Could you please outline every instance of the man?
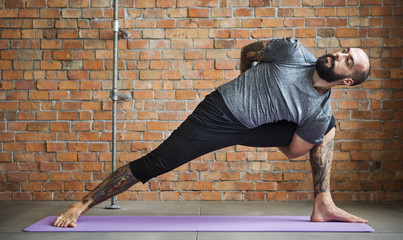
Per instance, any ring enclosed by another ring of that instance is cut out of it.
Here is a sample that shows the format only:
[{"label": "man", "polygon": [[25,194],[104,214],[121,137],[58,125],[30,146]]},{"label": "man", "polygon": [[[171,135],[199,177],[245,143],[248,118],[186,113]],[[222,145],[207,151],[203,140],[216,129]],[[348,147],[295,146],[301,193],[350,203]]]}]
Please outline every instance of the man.
[{"label": "man", "polygon": [[363,50],[354,48],[323,56],[316,60],[297,40],[286,38],[263,42],[255,42],[244,47],[241,52],[241,74],[235,79],[221,86],[202,101],[188,118],[159,147],[143,157],[119,168],[98,186],[80,201],[74,203],[54,221],[54,227],[75,227],[80,216],[93,206],[126,190],[134,184],[140,181],[144,183],[152,178],[169,171],[206,153],[232,145],[241,145],[259,147],[278,147],[288,158],[295,158],[309,151],[313,177],[315,198],[311,221],[319,222],[330,221],[367,222],[336,207],[331,197],[329,186],[331,165],[334,145],[335,123],[330,107],[330,87],[342,85],[351,86],[361,83],[368,77],[370,70],[369,58]]}]

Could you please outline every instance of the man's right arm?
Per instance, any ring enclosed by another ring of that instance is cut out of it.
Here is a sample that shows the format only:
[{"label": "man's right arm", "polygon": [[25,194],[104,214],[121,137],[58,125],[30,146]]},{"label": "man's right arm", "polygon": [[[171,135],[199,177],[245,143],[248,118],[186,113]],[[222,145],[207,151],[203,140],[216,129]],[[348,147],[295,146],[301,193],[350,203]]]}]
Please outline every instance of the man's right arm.
[{"label": "man's right arm", "polygon": [[243,47],[241,51],[240,67],[241,73],[245,72],[247,70],[252,67],[254,62],[258,62],[265,61],[265,54],[264,54],[267,44],[271,41],[258,41],[260,42],[255,42],[250,44]]}]

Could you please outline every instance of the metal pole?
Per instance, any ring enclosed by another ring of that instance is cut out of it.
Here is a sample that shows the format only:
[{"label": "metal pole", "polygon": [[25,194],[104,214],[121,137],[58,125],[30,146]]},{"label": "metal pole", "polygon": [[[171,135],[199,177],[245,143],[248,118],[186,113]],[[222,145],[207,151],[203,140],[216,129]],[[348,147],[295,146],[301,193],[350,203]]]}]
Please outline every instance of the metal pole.
[{"label": "metal pole", "polygon": [[[113,30],[114,34],[113,53],[113,81],[112,100],[113,104],[112,109],[112,162],[112,172],[116,171],[116,143],[117,121],[117,104],[118,96],[117,91],[118,69],[118,36],[119,32],[118,11],[118,0],[114,0],[114,15]],[[117,198],[115,195],[111,200],[111,205],[104,208],[111,209],[120,209],[120,206],[116,205]]]}]

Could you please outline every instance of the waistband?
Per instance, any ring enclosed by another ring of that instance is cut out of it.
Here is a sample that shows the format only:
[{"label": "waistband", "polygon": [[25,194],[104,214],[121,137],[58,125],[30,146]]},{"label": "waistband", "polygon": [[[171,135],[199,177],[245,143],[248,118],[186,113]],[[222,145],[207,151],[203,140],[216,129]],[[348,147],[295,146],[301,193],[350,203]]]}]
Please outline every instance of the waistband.
[{"label": "waistband", "polygon": [[210,94],[208,96],[207,95],[205,100],[208,101],[212,101],[212,102],[215,106],[215,107],[219,109],[227,115],[231,120],[240,124],[242,124],[232,113],[227,106],[221,94],[217,89]]}]

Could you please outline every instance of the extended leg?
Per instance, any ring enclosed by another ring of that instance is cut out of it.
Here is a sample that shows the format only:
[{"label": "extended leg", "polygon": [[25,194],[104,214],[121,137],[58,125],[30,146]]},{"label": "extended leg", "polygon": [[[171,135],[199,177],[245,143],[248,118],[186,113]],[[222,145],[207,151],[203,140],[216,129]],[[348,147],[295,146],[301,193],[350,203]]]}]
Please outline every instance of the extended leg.
[{"label": "extended leg", "polygon": [[80,201],[71,204],[69,208],[58,216],[54,223],[54,226],[59,227],[77,227],[77,219],[89,209],[97,204],[110,198],[126,190],[139,181],[133,176],[133,175],[128,164],[126,164],[118,169],[114,172],[106,179]]},{"label": "extended leg", "polygon": [[313,212],[311,216],[311,221],[317,222],[336,221],[357,222],[364,223],[369,222],[346,212],[335,205],[332,199],[330,191],[330,176],[334,147],[334,143],[335,128],[328,132],[324,138],[323,144],[313,147],[310,153],[310,161],[313,175],[314,193],[315,199]]},{"label": "extended leg", "polygon": [[238,139],[241,139],[243,135],[243,128],[239,130],[242,125],[228,117],[222,117],[230,114],[218,92],[215,92],[208,96],[197,108],[191,116],[155,150],[145,156],[122,167],[113,173],[96,188],[92,191],[80,201],[74,203],[56,219],[53,226],[62,227],[73,227],[77,226],[77,219],[91,207],[101,202],[126,190],[134,184],[140,181],[145,182],[152,178],[169,171],[191,160],[208,152],[225,147],[236,144]]}]

